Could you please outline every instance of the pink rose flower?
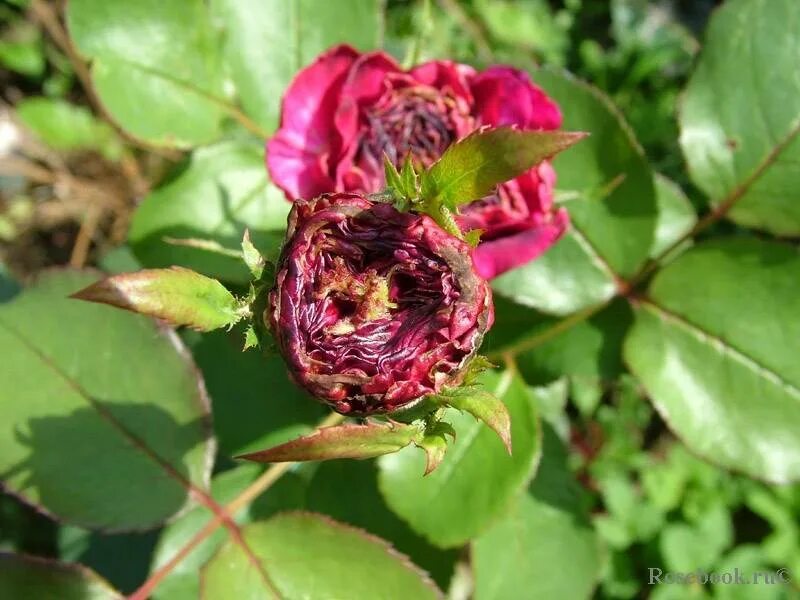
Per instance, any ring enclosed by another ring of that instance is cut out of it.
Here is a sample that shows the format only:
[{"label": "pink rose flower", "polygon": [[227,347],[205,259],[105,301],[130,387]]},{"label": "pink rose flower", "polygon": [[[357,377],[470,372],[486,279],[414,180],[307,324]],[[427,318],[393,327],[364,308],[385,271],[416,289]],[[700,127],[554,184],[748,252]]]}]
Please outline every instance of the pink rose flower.
[{"label": "pink rose flower", "polygon": [[[283,99],[281,127],[267,145],[267,167],[273,180],[290,199],[312,198],[326,192],[378,192],[384,187],[383,156],[384,152],[399,166],[409,152],[426,167],[438,159],[448,146],[481,126],[516,125],[522,129],[551,130],[561,126],[561,114],[557,105],[521,71],[500,65],[479,72],[467,65],[444,61],[427,62],[404,72],[390,56],[380,52],[361,54],[347,45],[330,49],[297,75]],[[569,223],[567,211],[553,207],[554,170],[545,161],[519,177],[500,186],[495,194],[462,208],[458,221],[463,230],[482,229],[481,244],[472,252],[476,267],[482,277],[491,278],[538,257],[560,238]]]}]

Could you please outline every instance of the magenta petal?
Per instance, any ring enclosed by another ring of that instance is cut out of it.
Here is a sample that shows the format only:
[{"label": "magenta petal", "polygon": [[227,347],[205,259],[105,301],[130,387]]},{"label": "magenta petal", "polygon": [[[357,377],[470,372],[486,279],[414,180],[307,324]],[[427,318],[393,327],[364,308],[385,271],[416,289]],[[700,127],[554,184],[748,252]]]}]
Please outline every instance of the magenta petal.
[{"label": "magenta petal", "polygon": [[494,66],[478,74],[471,83],[476,105],[476,112],[482,123],[497,126],[515,124],[526,129],[540,129],[547,130],[556,129],[561,126],[562,118],[558,105],[552,100],[537,86],[533,84],[527,73],[510,67]]},{"label": "magenta petal", "polygon": [[472,97],[468,81],[474,77],[476,72],[471,66],[447,61],[432,61],[418,65],[408,72],[417,82],[441,90],[448,88],[458,96],[472,103]]},{"label": "magenta petal", "polygon": [[332,189],[334,184],[323,168],[321,157],[312,152],[308,152],[289,143],[280,132],[267,143],[266,162],[268,171],[273,182],[282,189],[289,200],[294,200],[300,198],[313,198]]},{"label": "magenta petal", "polygon": [[479,275],[486,279],[492,279],[514,268],[519,267],[537,258],[557,242],[564,233],[569,223],[568,213],[562,209],[554,213],[552,221],[510,236],[484,242],[472,251],[474,263]]},{"label": "magenta petal", "polygon": [[267,143],[267,167],[274,183],[281,187],[289,198],[312,197],[329,190],[332,183],[327,175],[322,160],[329,155],[331,146],[334,142],[333,114],[339,101],[339,91],[350,68],[360,55],[350,46],[342,45],[333,48],[322,55],[297,75],[286,92],[282,105],[281,124],[277,134]]}]

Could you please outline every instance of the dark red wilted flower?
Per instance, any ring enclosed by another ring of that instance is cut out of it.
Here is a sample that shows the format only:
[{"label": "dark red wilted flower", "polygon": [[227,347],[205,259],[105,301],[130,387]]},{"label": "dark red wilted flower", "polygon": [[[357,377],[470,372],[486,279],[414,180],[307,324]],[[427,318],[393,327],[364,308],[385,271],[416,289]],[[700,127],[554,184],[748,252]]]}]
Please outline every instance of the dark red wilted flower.
[{"label": "dark red wilted flower", "polygon": [[372,201],[359,194],[327,194],[311,201],[297,201],[290,214],[286,242],[277,267],[275,288],[270,292],[265,318],[296,382],[341,413],[365,415],[408,407],[424,396],[458,384],[466,363],[476,354],[484,334],[494,321],[490,287],[476,272],[466,244],[444,231],[428,216],[397,211],[391,204]]},{"label": "dark red wilted flower", "polygon": [[[337,46],[326,52],[296,76],[283,99],[281,127],[267,145],[267,165],[273,180],[290,199],[315,197],[325,192],[343,191],[378,192],[384,187],[383,156],[384,152],[399,166],[409,152],[426,167],[438,159],[449,145],[481,126],[516,125],[525,130],[555,130],[562,124],[559,107],[520,70],[497,65],[479,73],[470,66],[446,61],[427,62],[404,72],[391,57],[381,52],[362,54],[347,46]],[[553,207],[555,172],[546,161],[521,176],[498,187],[497,193],[463,208],[459,222],[464,230],[483,229],[482,244],[474,251],[476,266],[482,276],[489,278],[534,259],[560,238],[568,224],[567,212]]]}]

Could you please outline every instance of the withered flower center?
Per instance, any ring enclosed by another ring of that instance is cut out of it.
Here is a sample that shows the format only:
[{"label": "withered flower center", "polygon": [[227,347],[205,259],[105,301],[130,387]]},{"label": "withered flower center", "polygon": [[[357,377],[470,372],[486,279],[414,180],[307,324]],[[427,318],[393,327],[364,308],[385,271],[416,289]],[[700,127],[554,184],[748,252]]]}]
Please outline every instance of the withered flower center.
[{"label": "withered flower center", "polygon": [[377,105],[367,114],[368,130],[362,142],[361,155],[368,159],[381,161],[384,151],[398,167],[409,153],[424,166],[428,166],[437,160],[448,146],[456,140],[457,136],[453,113],[459,110],[452,98],[435,90],[424,88],[408,88],[395,91],[387,100]]}]

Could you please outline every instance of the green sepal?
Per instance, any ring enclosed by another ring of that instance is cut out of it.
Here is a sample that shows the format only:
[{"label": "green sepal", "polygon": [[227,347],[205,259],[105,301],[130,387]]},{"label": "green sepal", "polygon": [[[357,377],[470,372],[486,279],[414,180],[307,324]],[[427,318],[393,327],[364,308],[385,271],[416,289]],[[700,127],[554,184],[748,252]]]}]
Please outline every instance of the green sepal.
[{"label": "green sepal", "polygon": [[263,275],[265,266],[267,261],[263,256],[256,248],[253,244],[250,237],[249,230],[246,229],[242,241],[242,251],[241,255],[246,265],[250,271],[255,281],[261,280]]},{"label": "green sepal", "polygon": [[434,397],[442,406],[449,406],[469,413],[492,429],[501,439],[509,454],[512,454],[511,426],[510,415],[504,403],[498,398],[478,385],[466,385],[444,391]]}]

